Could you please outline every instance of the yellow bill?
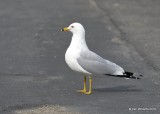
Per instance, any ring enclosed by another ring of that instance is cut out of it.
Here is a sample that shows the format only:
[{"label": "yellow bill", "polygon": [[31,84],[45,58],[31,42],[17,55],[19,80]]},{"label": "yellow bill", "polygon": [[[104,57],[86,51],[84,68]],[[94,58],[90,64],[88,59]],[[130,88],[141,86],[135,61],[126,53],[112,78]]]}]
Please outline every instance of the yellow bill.
[{"label": "yellow bill", "polygon": [[61,31],[67,31],[71,30],[67,27],[63,28],[62,27]]}]

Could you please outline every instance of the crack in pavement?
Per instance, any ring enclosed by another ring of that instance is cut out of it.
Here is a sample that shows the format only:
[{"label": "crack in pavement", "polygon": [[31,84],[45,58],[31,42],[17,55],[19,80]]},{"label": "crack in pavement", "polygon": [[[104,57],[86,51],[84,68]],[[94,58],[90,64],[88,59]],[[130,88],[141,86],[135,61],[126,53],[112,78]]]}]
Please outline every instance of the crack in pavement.
[{"label": "crack in pavement", "polygon": [[139,52],[135,46],[128,40],[127,41],[126,34],[119,26],[116,21],[117,20],[114,20],[110,14],[110,10],[107,8],[106,7],[107,11],[107,12],[101,7],[99,6],[95,0],[89,0],[89,2],[93,7],[104,15],[104,19],[106,17],[111,22],[113,27],[119,32],[120,36],[120,38],[130,50],[134,50],[140,58],[140,60],[143,60],[143,63],[148,67],[150,68],[148,69],[152,69],[157,72],[155,73],[158,75],[160,75],[160,68],[157,68],[151,61],[146,58],[140,53]]}]

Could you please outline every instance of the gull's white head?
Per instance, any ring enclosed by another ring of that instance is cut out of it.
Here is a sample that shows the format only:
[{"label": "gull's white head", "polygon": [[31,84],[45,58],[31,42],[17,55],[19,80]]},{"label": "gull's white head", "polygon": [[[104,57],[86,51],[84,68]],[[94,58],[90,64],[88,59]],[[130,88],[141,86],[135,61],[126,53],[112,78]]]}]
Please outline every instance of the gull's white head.
[{"label": "gull's white head", "polygon": [[60,30],[62,31],[69,31],[73,33],[73,34],[78,33],[84,33],[85,32],[84,28],[81,24],[76,22],[77,23],[72,23],[72,24],[68,26],[70,27],[66,27],[62,29]]}]

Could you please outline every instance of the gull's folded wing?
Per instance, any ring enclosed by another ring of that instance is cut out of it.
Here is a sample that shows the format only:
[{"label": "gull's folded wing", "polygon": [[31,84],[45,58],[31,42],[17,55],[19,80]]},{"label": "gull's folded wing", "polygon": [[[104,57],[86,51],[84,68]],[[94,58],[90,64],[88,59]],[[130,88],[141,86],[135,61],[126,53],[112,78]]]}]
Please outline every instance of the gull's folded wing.
[{"label": "gull's folded wing", "polygon": [[77,60],[80,66],[85,70],[93,74],[114,74],[118,71],[122,71],[123,73],[123,69],[117,65],[116,64],[104,59],[98,55],[93,52],[89,51],[83,51],[80,55]]}]

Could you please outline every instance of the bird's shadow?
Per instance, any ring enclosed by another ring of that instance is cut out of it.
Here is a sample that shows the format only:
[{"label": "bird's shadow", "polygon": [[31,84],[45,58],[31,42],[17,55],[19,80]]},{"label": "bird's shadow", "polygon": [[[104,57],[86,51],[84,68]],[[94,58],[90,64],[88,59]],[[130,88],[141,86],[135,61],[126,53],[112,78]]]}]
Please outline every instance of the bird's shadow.
[{"label": "bird's shadow", "polygon": [[93,91],[102,92],[140,92],[143,90],[135,88],[135,86],[131,85],[125,85],[123,86],[110,87],[106,88],[97,88],[93,89]]}]

